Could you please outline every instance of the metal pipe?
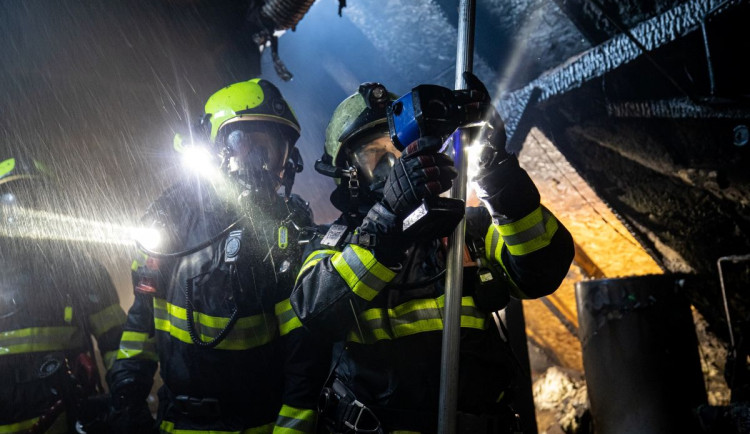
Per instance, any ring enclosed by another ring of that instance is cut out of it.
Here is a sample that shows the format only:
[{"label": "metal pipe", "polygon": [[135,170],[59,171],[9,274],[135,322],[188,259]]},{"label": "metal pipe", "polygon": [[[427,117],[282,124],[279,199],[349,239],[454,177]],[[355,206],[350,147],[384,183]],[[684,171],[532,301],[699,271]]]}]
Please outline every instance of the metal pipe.
[{"label": "metal pipe", "polygon": [[[438,434],[453,434],[456,430],[456,423],[460,337],[460,316],[463,276],[463,259],[465,228],[465,218],[463,218],[449,238],[449,246],[446,264],[445,305],[441,360],[442,364],[440,388]],[[458,20],[457,55],[455,89],[463,89],[467,87],[462,75],[464,71],[473,71],[474,25],[476,5],[475,0],[460,0]],[[460,129],[453,135],[454,155],[455,163],[458,173],[450,193],[451,197],[466,201],[467,189],[467,162],[465,146],[470,140],[469,130]]]},{"label": "metal pipe", "polygon": [[750,255],[744,255],[740,256],[734,255],[736,256],[728,256],[720,257],[717,261],[717,265],[723,302],[727,324],[730,341],[730,352],[736,355],[735,339],[734,338],[730,314],[723,275],[722,262],[727,262],[736,263],[750,261]]}]

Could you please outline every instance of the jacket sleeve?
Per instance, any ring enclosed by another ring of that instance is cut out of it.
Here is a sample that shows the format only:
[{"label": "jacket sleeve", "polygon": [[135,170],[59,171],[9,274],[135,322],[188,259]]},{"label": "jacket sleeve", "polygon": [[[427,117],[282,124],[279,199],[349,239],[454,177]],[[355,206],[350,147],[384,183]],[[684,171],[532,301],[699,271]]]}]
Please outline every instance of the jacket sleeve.
[{"label": "jacket sleeve", "polygon": [[[274,433],[291,434],[317,432],[317,404],[320,392],[324,385],[330,364],[331,344],[302,326],[291,305],[289,297],[293,288],[287,287],[280,291],[280,297],[275,305],[275,313],[279,327],[279,338],[284,350],[284,390],[282,396],[282,405],[274,429]],[[304,212],[308,226],[312,225],[312,215],[305,202],[303,207],[296,207]]]},{"label": "jacket sleeve", "polygon": [[567,273],[574,256],[573,238],[568,231],[547,208],[537,203],[533,211],[514,221],[499,223],[493,220],[487,210],[483,207],[467,209],[467,231],[472,231],[478,236],[484,238],[484,251],[486,259],[502,268],[512,283],[511,294],[518,299],[530,299],[542,297],[553,293],[558,287]]},{"label": "jacket sleeve", "polygon": [[284,350],[284,389],[282,397],[282,404],[274,429],[274,433],[316,433],[317,401],[321,390],[324,384],[330,362],[331,344],[302,326],[292,308],[288,297],[276,304],[275,309],[279,327],[280,340]]},{"label": "jacket sleeve", "polygon": [[91,286],[87,288],[89,292],[88,297],[89,306],[86,318],[88,330],[95,338],[106,370],[111,369],[116,358],[126,316],[119,302],[119,298],[113,283],[107,271],[100,263],[92,262],[92,268],[93,274],[90,282]]},{"label": "jacket sleeve", "polygon": [[356,317],[367,305],[395,276],[396,272],[379,262],[372,251],[356,244],[347,244],[342,250],[327,248],[320,245],[319,239],[315,238],[306,251],[305,258],[290,298],[291,306],[300,323],[314,332],[319,333],[334,341],[342,339],[355,323]]},{"label": "jacket sleeve", "polygon": [[[153,312],[153,297],[136,291],[134,303],[129,310],[114,364],[107,374],[107,381],[114,397],[127,389],[138,396],[131,396],[126,399],[137,401],[145,400],[153,384],[153,378],[157,368],[158,360],[156,349],[156,343]],[[132,267],[135,282],[141,267],[135,260]]]}]

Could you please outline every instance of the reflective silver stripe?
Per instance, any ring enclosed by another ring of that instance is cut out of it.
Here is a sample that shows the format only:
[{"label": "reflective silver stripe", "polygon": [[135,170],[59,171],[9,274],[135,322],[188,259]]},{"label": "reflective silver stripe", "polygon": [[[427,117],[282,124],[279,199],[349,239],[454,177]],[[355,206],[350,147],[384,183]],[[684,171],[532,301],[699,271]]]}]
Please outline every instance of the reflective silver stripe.
[{"label": "reflective silver stripe", "polygon": [[498,263],[502,264],[502,248],[503,242],[500,234],[498,230],[496,225],[492,224],[488,229],[488,233],[485,237],[485,254],[487,259],[490,260],[494,259]]},{"label": "reflective silver stripe", "polygon": [[53,351],[81,348],[85,346],[85,341],[81,332],[75,326],[61,326],[59,327],[36,327],[0,332],[0,356],[10,354],[19,354],[32,352]]},{"label": "reflective silver stripe", "polygon": [[324,258],[329,257],[338,252],[339,251],[333,250],[329,250],[317,250],[312,252],[305,260],[300,268],[296,280],[298,280],[303,273],[309,269],[313,267]]},{"label": "reflective silver stripe", "polygon": [[290,300],[288,299],[276,304],[275,311],[279,326],[280,335],[283,336],[287,334],[293,330],[302,326],[301,322],[295,313],[291,306]]},{"label": "reflective silver stripe", "polygon": [[[264,313],[256,315],[238,318],[233,328],[222,342],[214,348],[228,350],[244,350],[270,343],[278,334],[278,327],[275,315],[268,313]],[[193,343],[188,330],[186,309],[169,303],[162,299],[154,298],[154,322],[156,330],[166,332],[181,341],[189,344]],[[195,332],[199,334],[201,340],[206,341],[216,338],[229,321],[229,317],[216,317],[195,311],[193,312]]]},{"label": "reflective silver stripe", "polygon": [[279,413],[274,430],[274,434],[280,433],[285,434],[310,433],[315,432],[316,412],[310,409],[301,409],[285,405],[283,405]]},{"label": "reflective silver stripe", "polygon": [[506,244],[510,246],[522,244],[531,240],[545,233],[545,226],[546,222],[552,215],[548,212],[542,210],[542,219],[530,227],[520,232],[510,235],[503,235],[503,238]]},{"label": "reflective silver stripe", "polygon": [[[525,217],[516,222],[502,225],[494,225],[496,229],[502,236],[510,254],[517,256],[528,254],[548,246],[558,227],[557,221],[553,215],[545,208],[541,206]],[[493,253],[498,254],[493,248]]]},{"label": "reflective silver stripe", "polygon": [[151,337],[145,332],[124,331],[120,343],[119,349],[117,353],[117,360],[136,358],[157,361],[158,357],[156,351],[156,346],[155,337]]},{"label": "reflective silver stripe", "polygon": [[107,370],[111,369],[114,363],[117,359],[118,353],[119,355],[119,350],[112,350],[114,351],[105,352],[102,356],[102,361],[105,368]]},{"label": "reflective silver stripe", "polygon": [[341,252],[334,254],[331,260],[332,265],[352,290],[356,294],[368,301],[372,300],[378,293],[385,286],[392,280],[396,273],[379,263],[370,251],[359,246],[350,244]]},{"label": "reflective silver stripe", "polygon": [[102,310],[89,316],[89,320],[91,324],[94,335],[98,337],[115,327],[122,326],[126,320],[126,316],[119,304],[114,304]]},{"label": "reflective silver stripe", "polygon": [[[359,315],[359,321],[364,336],[359,336],[359,330],[351,330],[348,337],[351,342],[366,343],[372,343],[382,340],[395,339],[420,333],[443,330],[444,295],[435,299],[420,299],[410,301],[390,309],[379,308],[366,310]],[[462,298],[461,317],[461,327],[478,329],[482,330],[486,328],[486,314],[477,309],[472,296],[466,296]]]}]

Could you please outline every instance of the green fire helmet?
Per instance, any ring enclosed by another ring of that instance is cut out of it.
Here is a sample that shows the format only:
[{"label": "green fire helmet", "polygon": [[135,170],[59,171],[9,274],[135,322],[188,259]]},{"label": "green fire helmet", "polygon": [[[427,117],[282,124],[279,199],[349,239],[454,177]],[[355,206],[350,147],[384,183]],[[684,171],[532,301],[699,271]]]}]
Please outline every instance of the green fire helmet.
[{"label": "green fire helmet", "polygon": [[41,162],[23,157],[13,157],[15,158],[0,159],[0,185],[7,185],[15,181],[40,179],[38,180],[47,179],[50,175],[50,171]]},{"label": "green fire helmet", "polygon": [[322,161],[333,166],[343,168],[339,155],[342,147],[351,139],[373,129],[387,128],[386,108],[394,100],[398,98],[395,94],[388,92],[383,84],[367,82],[360,85],[358,91],[341,102],[334,112],[326,130],[326,139],[324,147],[324,154]]},{"label": "green fire helmet", "polygon": [[[40,162],[22,155],[16,155],[10,158],[0,157],[0,214],[4,214],[8,207],[21,206],[39,209],[44,206],[53,207],[55,181],[50,170]],[[6,216],[0,217],[0,221],[6,220]]]},{"label": "green fire helmet", "polygon": [[206,123],[210,123],[210,141],[215,144],[219,131],[226,125],[240,121],[266,121],[288,126],[296,132],[296,136],[299,136],[301,128],[293,111],[275,85],[265,79],[258,78],[233,84],[223,88],[212,95],[205,104],[204,115],[201,122],[207,127]]}]

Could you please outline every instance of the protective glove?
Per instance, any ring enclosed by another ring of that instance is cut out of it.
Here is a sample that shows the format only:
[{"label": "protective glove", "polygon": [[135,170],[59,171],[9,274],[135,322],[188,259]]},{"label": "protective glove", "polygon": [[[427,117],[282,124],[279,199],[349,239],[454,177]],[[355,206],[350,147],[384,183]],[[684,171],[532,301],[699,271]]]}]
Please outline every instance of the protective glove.
[{"label": "protective glove", "polygon": [[108,433],[125,434],[139,433],[150,434],[155,434],[159,432],[149,409],[145,402],[135,406],[131,406],[120,409],[112,409],[108,418]]},{"label": "protective glove", "polygon": [[439,151],[442,146],[442,140],[437,137],[426,136],[419,139],[408,146],[391,170],[383,189],[384,197],[383,202],[398,218],[402,219],[419,206],[422,199],[438,195],[452,187],[452,181],[457,175],[452,159]]},{"label": "protective glove", "polygon": [[111,396],[111,407],[108,422],[110,432],[119,434],[134,433],[153,433],[157,432],[154,418],[152,416],[146,401],[151,386],[134,381],[126,380],[114,387]]},{"label": "protective glove", "polygon": [[[476,176],[471,180],[475,182],[477,195],[487,208],[497,224],[504,224],[516,221],[524,217],[533,211],[539,206],[540,198],[537,188],[524,169],[521,168],[515,155],[508,153],[506,149],[506,132],[504,122],[495,108],[489,105],[485,115],[487,122],[479,131],[479,146],[482,146],[477,162],[478,170]],[[477,88],[481,92],[487,92],[480,80],[471,74],[465,73],[464,77],[471,88]]]},{"label": "protective glove", "polygon": [[368,212],[357,231],[360,236],[364,234],[374,236],[375,243],[372,247],[373,253],[378,261],[386,266],[394,268],[399,266],[403,262],[406,251],[413,242],[413,240],[403,234],[401,230],[401,220],[382,203],[376,203]]}]

